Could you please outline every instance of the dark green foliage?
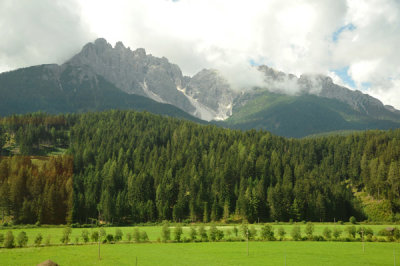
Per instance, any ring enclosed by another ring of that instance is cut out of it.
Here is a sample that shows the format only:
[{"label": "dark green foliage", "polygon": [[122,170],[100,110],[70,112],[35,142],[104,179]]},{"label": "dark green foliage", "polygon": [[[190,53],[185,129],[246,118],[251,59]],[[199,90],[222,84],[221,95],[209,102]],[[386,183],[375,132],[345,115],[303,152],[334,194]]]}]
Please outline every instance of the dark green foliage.
[{"label": "dark green foliage", "polygon": [[4,240],[4,234],[0,233],[0,245],[3,244]]},{"label": "dark green foliage", "polygon": [[356,218],[353,216],[352,215],[349,219],[349,222],[353,224],[356,224],[357,222]]},{"label": "dark green foliage", "polygon": [[301,240],[301,231],[300,226],[296,225],[294,226],[293,227],[291,232],[291,236],[293,240],[297,241]]},{"label": "dark green foliage", "polygon": [[42,242],[43,238],[42,234],[40,233],[38,233],[35,238],[34,243],[36,246],[40,246]]},{"label": "dark green foliage", "polygon": [[210,241],[216,241],[217,239],[218,230],[216,226],[215,225],[211,225],[209,229],[209,235],[208,233]]},{"label": "dark green foliage", "polygon": [[114,236],[111,234],[107,234],[105,238],[106,242],[110,243],[114,242]]},{"label": "dark green foliage", "polygon": [[[262,240],[266,240],[271,241],[275,240],[273,227],[270,225],[265,225],[261,227],[261,232],[260,236]],[[284,235],[280,237],[283,238]]]},{"label": "dark green foliage", "polygon": [[[221,220],[228,217],[251,222],[258,221],[319,221],[348,220],[352,215],[358,220],[365,219],[360,201],[353,195],[353,190],[365,191],[374,198],[388,203],[388,220],[400,213],[400,181],[397,177],[400,171],[400,130],[384,132],[372,131],[344,136],[296,140],[273,136],[269,132],[253,131],[244,132],[224,129],[213,126],[204,126],[186,121],[144,113],[129,111],[111,111],[102,113],[93,113],[55,117],[46,115],[13,117],[2,120],[8,133],[24,127],[13,126],[12,120],[20,121],[15,125],[28,124],[33,132],[45,122],[56,118],[63,122],[63,126],[55,129],[55,135],[67,132],[68,153],[71,157],[51,158],[42,173],[26,159],[22,160],[16,157],[0,158],[0,209],[5,209],[5,214],[15,217],[16,222],[66,223],[70,220],[81,223],[94,219],[112,223],[124,223],[188,219],[195,221]],[[66,174],[62,183],[45,184],[57,181],[58,172]],[[60,142],[66,142],[64,137],[56,137]],[[47,142],[47,137],[39,137]],[[38,120],[39,126],[32,122]],[[13,171],[20,168],[25,171]]]},{"label": "dark green foliage", "polygon": [[5,236],[4,241],[4,247],[7,248],[13,248],[15,245],[14,235],[13,235],[12,231],[8,231]]},{"label": "dark green foliage", "polygon": [[199,230],[198,230],[201,241],[208,241],[208,237],[207,232],[203,224],[202,223],[199,227]]}]

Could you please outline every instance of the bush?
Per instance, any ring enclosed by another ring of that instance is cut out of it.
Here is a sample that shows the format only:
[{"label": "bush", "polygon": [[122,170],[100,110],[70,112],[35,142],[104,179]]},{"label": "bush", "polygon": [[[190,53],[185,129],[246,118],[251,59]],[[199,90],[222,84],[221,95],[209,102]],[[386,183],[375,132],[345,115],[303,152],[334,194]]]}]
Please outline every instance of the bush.
[{"label": "bush", "polygon": [[282,226],[278,228],[278,234],[280,238],[280,240],[283,240],[286,234],[286,232],[283,226]]},{"label": "bush", "polygon": [[333,236],[336,240],[337,239],[341,236],[342,232],[342,230],[340,228],[334,227],[333,232]]},{"label": "bush", "polygon": [[353,216],[352,215],[349,219],[349,222],[352,224],[356,224],[357,222],[356,218]]},{"label": "bush", "polygon": [[139,243],[140,241],[140,233],[138,228],[134,228],[133,233],[133,238],[134,242]]},{"label": "bush", "polygon": [[308,222],[305,229],[305,233],[306,235],[309,240],[312,240],[313,236],[314,229],[314,225],[310,222]]},{"label": "bush", "polygon": [[15,246],[14,241],[14,236],[12,232],[13,231],[8,231],[5,236],[4,241],[4,247],[7,248],[13,248]]},{"label": "bush", "polygon": [[254,239],[255,239],[257,235],[257,231],[254,225],[250,227],[249,232],[249,239],[253,240]]},{"label": "bush", "polygon": [[208,241],[208,236],[205,228],[203,224],[201,226],[200,224],[199,231],[199,235],[201,239],[201,241]]},{"label": "bush", "polygon": [[291,236],[293,240],[297,241],[301,240],[301,231],[300,226],[296,225],[294,226],[293,227],[291,232]]},{"label": "bush", "polygon": [[4,234],[1,234],[0,232],[0,246],[4,241]]},{"label": "bush", "polygon": [[249,238],[250,240],[250,233],[248,229],[248,225],[243,223],[241,226],[241,230],[243,238],[245,239]]},{"label": "bush", "polygon": [[99,238],[99,232],[97,231],[93,231],[91,234],[92,243],[93,242],[98,242]]},{"label": "bush", "polygon": [[145,231],[141,231],[140,234],[140,240],[144,242],[150,241],[149,240],[147,233]]},{"label": "bush", "polygon": [[51,235],[48,235],[46,238],[45,245],[48,246],[51,244]]},{"label": "bush", "polygon": [[197,231],[195,227],[193,226],[191,227],[190,228],[190,239],[191,241],[195,241],[197,236]]},{"label": "bush", "polygon": [[239,231],[237,227],[235,225],[232,230],[234,235],[236,236],[234,237],[238,237],[238,231]]},{"label": "bush", "polygon": [[261,239],[264,240],[272,241],[275,240],[274,233],[274,231],[271,225],[264,225],[261,229]]},{"label": "bush", "polygon": [[181,237],[183,233],[183,232],[182,228],[180,224],[179,224],[175,226],[174,231],[174,240],[177,242],[181,242]]},{"label": "bush", "polygon": [[325,227],[323,231],[323,237],[327,240],[331,239],[332,235],[332,231],[329,227]]},{"label": "bush", "polygon": [[72,229],[70,227],[66,227],[65,229],[64,227],[63,234],[63,235],[61,239],[60,238],[61,243],[68,244],[70,240],[70,236],[72,232]]},{"label": "bush", "polygon": [[122,229],[117,228],[115,234],[115,242],[121,241],[123,236],[123,234],[121,230]]},{"label": "bush", "polygon": [[35,238],[34,243],[36,246],[40,246],[43,239],[41,232],[40,234],[39,232]]},{"label": "bush", "polygon": [[209,229],[209,239],[212,241],[216,241],[217,239],[218,230],[216,226],[215,225],[211,225]]},{"label": "bush", "polygon": [[354,226],[347,226],[346,229],[345,229],[348,234],[348,238],[349,237],[354,239],[356,235],[356,227]]},{"label": "bush", "polygon": [[26,232],[23,231],[19,233],[17,237],[17,243],[19,247],[24,247],[26,246],[28,241],[28,237],[26,233]]},{"label": "bush", "polygon": [[218,241],[223,239],[224,235],[224,232],[221,230],[217,229],[217,233],[216,238]]},{"label": "bush", "polygon": [[170,240],[170,230],[168,222],[165,222],[162,228],[161,237],[162,241],[165,242],[166,242]]},{"label": "bush", "polygon": [[131,242],[132,238],[132,233],[128,232],[126,235],[127,241],[130,242]]},{"label": "bush", "polygon": [[81,235],[83,242],[86,243],[89,241],[89,233],[87,229],[83,229],[85,230],[82,230]]},{"label": "bush", "polygon": [[105,240],[107,241],[105,242],[112,243],[114,240],[114,236],[111,234],[107,234]]}]

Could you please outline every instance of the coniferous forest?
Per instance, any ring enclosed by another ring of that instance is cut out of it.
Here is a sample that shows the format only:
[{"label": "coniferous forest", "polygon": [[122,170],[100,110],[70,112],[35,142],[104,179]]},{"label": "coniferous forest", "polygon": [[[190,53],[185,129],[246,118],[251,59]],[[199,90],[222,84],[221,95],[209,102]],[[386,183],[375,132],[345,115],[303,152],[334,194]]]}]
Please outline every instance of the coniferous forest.
[{"label": "coniferous forest", "polygon": [[[200,125],[189,121],[142,112],[128,111],[108,111],[99,113],[52,115],[38,113],[2,118],[0,122],[0,195],[0,211],[18,223],[42,223],[55,224],[75,222],[88,223],[96,219],[116,224],[169,220],[180,221],[186,220],[193,221],[246,220],[250,222],[261,221],[319,221],[348,220],[351,215],[361,219],[377,220],[376,217],[365,211],[365,201],[356,195],[363,192],[370,201],[385,205],[387,209],[385,220],[400,220],[400,130],[355,132],[349,135],[299,139],[291,139],[275,136],[265,131],[243,131],[226,129],[211,125]],[[65,152],[61,155],[46,156],[47,152],[55,147],[62,148]]]}]

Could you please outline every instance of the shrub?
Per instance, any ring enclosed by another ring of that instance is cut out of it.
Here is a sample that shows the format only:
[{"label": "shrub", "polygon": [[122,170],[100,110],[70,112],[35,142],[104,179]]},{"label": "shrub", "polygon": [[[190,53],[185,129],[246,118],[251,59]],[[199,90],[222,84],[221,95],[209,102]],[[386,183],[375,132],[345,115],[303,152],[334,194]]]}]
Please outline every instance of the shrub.
[{"label": "shrub", "polygon": [[147,242],[149,239],[147,233],[145,231],[141,231],[140,234],[140,240],[144,242]]},{"label": "shrub", "polygon": [[216,238],[218,241],[223,239],[224,235],[224,232],[221,230],[217,229],[217,233]]},{"label": "shrub", "polygon": [[131,242],[132,238],[132,233],[128,232],[126,235],[127,241],[130,242]]},{"label": "shrub", "polygon": [[205,228],[203,224],[201,226],[200,224],[199,231],[199,235],[201,239],[201,241],[208,241],[208,236]]},{"label": "shrub", "polygon": [[190,239],[191,241],[195,241],[197,236],[197,231],[195,227],[193,226],[191,227],[190,228]]},{"label": "shrub", "polygon": [[19,247],[24,247],[26,246],[28,241],[28,237],[26,233],[26,232],[23,231],[19,233],[17,237],[17,243]]},{"label": "shrub", "polygon": [[0,232],[0,246],[4,241],[4,234],[1,234]]},{"label": "shrub", "polygon": [[134,228],[133,233],[133,238],[134,242],[139,243],[140,241],[140,233],[138,228]]},{"label": "shrub", "polygon": [[40,246],[43,239],[42,234],[40,233],[38,233],[35,238],[34,243],[36,246]]},{"label": "shrub", "polygon": [[394,237],[398,242],[400,239],[400,230],[396,227],[394,230]]},{"label": "shrub", "polygon": [[175,226],[174,231],[174,240],[177,242],[181,242],[181,237],[183,233],[183,232],[182,228],[180,224],[179,224]]},{"label": "shrub", "polygon": [[331,239],[332,235],[332,231],[329,227],[325,227],[323,231],[323,237],[328,240]]},{"label": "shrub", "polygon": [[211,225],[209,229],[209,237],[211,241],[216,241],[217,239],[218,230],[216,226],[215,225]]},{"label": "shrub", "polygon": [[170,230],[168,222],[165,222],[162,228],[161,237],[162,241],[165,242],[166,242],[170,240]]},{"label": "shrub", "polygon": [[48,246],[51,244],[51,235],[48,235],[46,238],[45,245]]},{"label": "shrub", "polygon": [[249,232],[249,239],[253,240],[254,239],[255,239],[257,235],[257,231],[254,225],[250,227]]},{"label": "shrub", "polygon": [[65,229],[64,227],[63,234],[63,235],[61,239],[60,238],[61,243],[67,244],[67,242],[68,244],[70,240],[70,236],[72,232],[72,229],[70,227],[66,227]]},{"label": "shrub", "polygon": [[336,240],[337,239],[341,236],[342,232],[342,230],[340,228],[334,227],[333,232],[333,236]]},{"label": "shrub", "polygon": [[356,218],[353,216],[352,215],[349,219],[349,222],[352,224],[356,224],[357,222]]},{"label": "shrub", "polygon": [[115,234],[115,242],[121,241],[123,236],[123,234],[121,230],[122,229],[117,228]]},{"label": "shrub", "polygon": [[301,240],[301,231],[300,226],[296,225],[294,226],[293,227],[291,233],[291,235],[292,239],[296,241]]},{"label": "shrub", "polygon": [[312,240],[314,229],[314,225],[310,222],[308,222],[305,229],[305,233],[308,239],[311,240]]},{"label": "shrub", "polygon": [[232,234],[232,230],[228,228],[225,232],[228,239],[230,239]]},{"label": "shrub", "polygon": [[98,242],[99,238],[99,232],[97,231],[93,231],[91,234],[91,238],[93,242]]},{"label": "shrub", "polygon": [[356,227],[354,226],[347,226],[346,229],[345,229],[348,234],[348,237],[350,237],[354,239],[356,235]]},{"label": "shrub", "polygon": [[241,226],[242,235],[244,239],[245,239],[249,238],[250,240],[250,233],[248,229],[248,225],[243,223]]},{"label": "shrub", "polygon": [[266,240],[270,241],[275,240],[274,233],[274,231],[271,225],[264,225],[261,229],[261,238],[262,240]]},{"label": "shrub", "polygon": [[81,235],[83,242],[86,243],[89,241],[89,233],[87,229],[83,229],[85,230],[82,230]]},{"label": "shrub", "polygon": [[237,227],[235,225],[232,230],[233,230],[233,235],[234,233],[235,237],[238,237],[238,231],[239,231]]},{"label": "shrub", "polygon": [[286,232],[283,226],[282,226],[278,228],[278,234],[280,238],[280,240],[283,240],[286,234]]},{"label": "shrub", "polygon": [[8,231],[5,236],[4,241],[4,247],[7,248],[13,248],[15,246],[14,241],[14,236],[12,232],[13,231]]},{"label": "shrub", "polygon": [[114,240],[114,236],[111,234],[107,234],[105,239],[108,243],[112,243]]}]

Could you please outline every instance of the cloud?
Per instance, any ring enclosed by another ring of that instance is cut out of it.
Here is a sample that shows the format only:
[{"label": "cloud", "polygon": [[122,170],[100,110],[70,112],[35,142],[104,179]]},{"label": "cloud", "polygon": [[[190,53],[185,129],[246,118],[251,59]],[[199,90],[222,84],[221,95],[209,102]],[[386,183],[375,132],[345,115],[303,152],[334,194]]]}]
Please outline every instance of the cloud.
[{"label": "cloud", "polygon": [[61,63],[71,56],[75,52],[79,51],[83,44],[94,37],[89,31],[88,26],[83,25],[79,15],[76,11],[80,8],[75,2],[56,0],[39,0],[35,1],[27,0],[21,0],[17,1],[9,0],[2,0],[0,3],[0,31],[1,35],[0,50],[0,71],[8,70],[37,64],[50,63]]}]

